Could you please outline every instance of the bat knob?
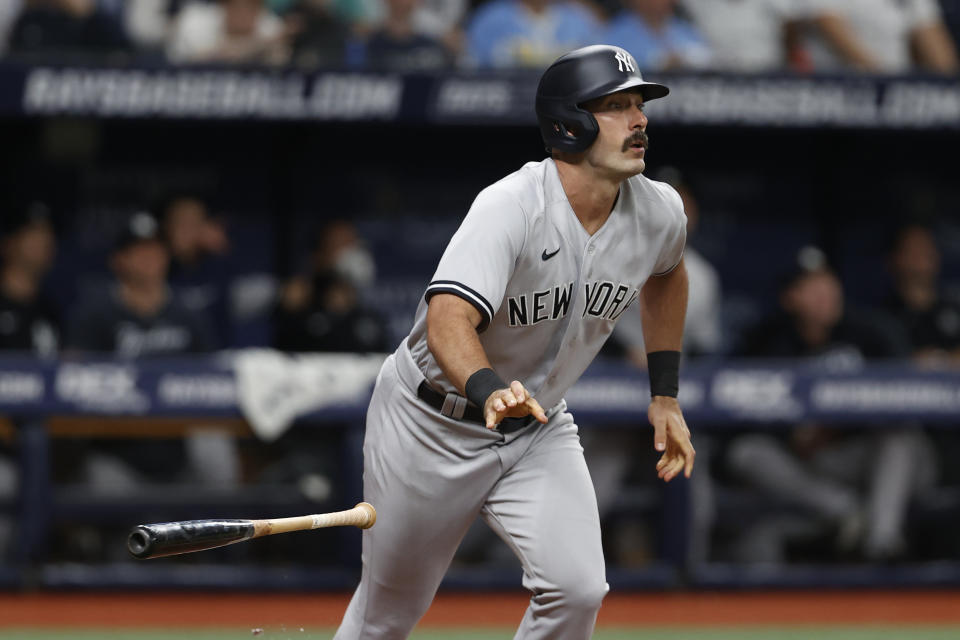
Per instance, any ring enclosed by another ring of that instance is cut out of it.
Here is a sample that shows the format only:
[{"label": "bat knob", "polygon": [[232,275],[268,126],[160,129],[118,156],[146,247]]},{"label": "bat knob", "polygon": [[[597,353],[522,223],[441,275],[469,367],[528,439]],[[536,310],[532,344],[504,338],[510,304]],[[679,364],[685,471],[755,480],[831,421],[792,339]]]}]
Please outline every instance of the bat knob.
[{"label": "bat knob", "polygon": [[371,527],[375,524],[377,516],[375,508],[370,504],[366,502],[357,503],[356,507],[365,511],[367,515],[367,519],[362,523],[357,526],[362,529],[366,529]]}]

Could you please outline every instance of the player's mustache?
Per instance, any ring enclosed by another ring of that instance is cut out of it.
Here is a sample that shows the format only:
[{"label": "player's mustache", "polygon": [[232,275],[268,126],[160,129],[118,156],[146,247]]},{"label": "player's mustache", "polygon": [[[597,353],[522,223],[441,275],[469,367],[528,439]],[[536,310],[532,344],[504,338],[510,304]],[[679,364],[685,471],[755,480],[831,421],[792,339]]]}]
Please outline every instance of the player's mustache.
[{"label": "player's mustache", "polygon": [[637,130],[623,143],[622,151],[627,151],[633,144],[641,144],[645,150],[649,148],[649,137],[645,132]]}]

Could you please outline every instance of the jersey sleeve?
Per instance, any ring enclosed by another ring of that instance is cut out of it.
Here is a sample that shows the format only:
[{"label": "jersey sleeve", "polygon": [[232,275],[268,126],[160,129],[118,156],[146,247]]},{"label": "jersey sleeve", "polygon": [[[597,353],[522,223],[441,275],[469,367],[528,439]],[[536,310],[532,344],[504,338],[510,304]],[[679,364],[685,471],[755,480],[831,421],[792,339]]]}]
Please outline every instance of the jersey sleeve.
[{"label": "jersey sleeve", "polygon": [[517,259],[526,241],[527,227],[526,216],[516,197],[501,187],[488,188],[479,194],[457,232],[453,236],[425,293],[427,302],[438,293],[454,294],[472,304],[483,316],[477,330],[484,331],[500,307],[507,284],[513,273]]},{"label": "jersey sleeve", "polygon": [[653,275],[657,276],[669,273],[678,265],[682,258],[686,240],[686,216],[683,210],[682,200],[676,190],[664,184],[667,203],[666,209],[668,214],[667,227],[664,232],[664,241],[656,263]]}]

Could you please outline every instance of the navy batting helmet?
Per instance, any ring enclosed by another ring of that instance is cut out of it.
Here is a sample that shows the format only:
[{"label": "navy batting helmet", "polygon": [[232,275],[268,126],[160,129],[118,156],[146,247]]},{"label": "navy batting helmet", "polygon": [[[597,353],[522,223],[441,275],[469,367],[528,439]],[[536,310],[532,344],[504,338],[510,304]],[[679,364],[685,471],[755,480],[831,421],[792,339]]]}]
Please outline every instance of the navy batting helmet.
[{"label": "navy batting helmet", "polygon": [[586,150],[598,136],[599,127],[593,115],[580,106],[583,102],[619,91],[639,87],[645,102],[668,95],[668,88],[660,84],[644,81],[632,55],[622,48],[608,45],[593,45],[569,52],[552,63],[543,74],[538,85],[536,100],[536,111],[542,136],[547,148],[567,152],[578,152]]}]

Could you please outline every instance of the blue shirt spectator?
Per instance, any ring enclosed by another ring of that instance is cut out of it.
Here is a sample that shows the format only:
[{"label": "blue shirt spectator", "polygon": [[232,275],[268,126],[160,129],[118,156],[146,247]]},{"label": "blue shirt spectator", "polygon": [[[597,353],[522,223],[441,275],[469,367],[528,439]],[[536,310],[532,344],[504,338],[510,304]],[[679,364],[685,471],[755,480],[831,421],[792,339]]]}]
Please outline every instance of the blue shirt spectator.
[{"label": "blue shirt spectator", "polygon": [[480,67],[545,67],[558,56],[579,47],[598,43],[601,31],[599,22],[589,11],[577,4],[563,0],[495,0],[478,8],[467,29],[467,62]]},{"label": "blue shirt spectator", "polygon": [[704,39],[692,24],[674,15],[675,0],[628,0],[624,2],[626,8],[611,21],[603,37],[603,43],[619,46],[631,52],[643,70],[705,67],[710,62],[712,54]]}]

